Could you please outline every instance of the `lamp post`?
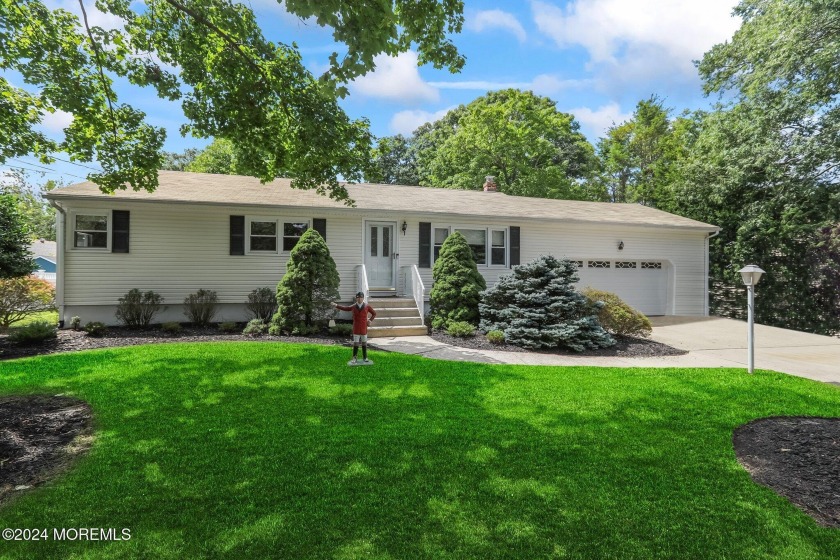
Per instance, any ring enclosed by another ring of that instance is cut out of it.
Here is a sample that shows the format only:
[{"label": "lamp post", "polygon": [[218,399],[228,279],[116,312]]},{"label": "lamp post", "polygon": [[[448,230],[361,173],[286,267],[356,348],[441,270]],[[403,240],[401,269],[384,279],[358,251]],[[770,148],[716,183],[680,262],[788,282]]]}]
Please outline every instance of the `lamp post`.
[{"label": "lamp post", "polygon": [[754,369],[754,287],[759,281],[762,275],[765,271],[755,265],[747,265],[739,271],[742,276],[743,281],[748,291],[748,373],[752,374]]}]

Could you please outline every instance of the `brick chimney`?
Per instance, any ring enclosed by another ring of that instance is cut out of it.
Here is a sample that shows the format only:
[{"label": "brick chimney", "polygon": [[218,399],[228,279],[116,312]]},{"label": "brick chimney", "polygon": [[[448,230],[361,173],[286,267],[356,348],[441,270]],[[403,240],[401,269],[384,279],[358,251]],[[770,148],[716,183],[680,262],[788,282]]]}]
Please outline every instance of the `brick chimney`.
[{"label": "brick chimney", "polygon": [[495,176],[485,176],[485,182],[483,188],[484,192],[498,192],[498,187],[495,181]]}]

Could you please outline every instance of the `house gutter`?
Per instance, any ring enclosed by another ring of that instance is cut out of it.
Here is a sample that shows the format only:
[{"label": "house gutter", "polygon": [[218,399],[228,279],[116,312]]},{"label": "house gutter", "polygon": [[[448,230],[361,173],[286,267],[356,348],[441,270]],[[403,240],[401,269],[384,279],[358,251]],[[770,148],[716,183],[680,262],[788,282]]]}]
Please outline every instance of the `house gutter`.
[{"label": "house gutter", "polygon": [[709,316],[709,274],[710,270],[709,257],[709,240],[720,234],[720,230],[717,230],[706,235],[705,242],[704,276],[704,316]]},{"label": "house gutter", "polygon": [[65,209],[54,200],[49,199],[49,204],[57,211],[56,218],[56,300],[59,316],[59,327],[63,328],[65,324],[64,315],[64,266],[65,228],[66,214]]}]

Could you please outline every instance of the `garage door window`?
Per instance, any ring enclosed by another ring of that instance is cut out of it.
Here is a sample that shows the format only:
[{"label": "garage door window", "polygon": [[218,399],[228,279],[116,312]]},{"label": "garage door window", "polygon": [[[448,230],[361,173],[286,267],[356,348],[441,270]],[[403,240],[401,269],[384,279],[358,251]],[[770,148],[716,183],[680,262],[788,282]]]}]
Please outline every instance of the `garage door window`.
[{"label": "garage door window", "polygon": [[615,268],[620,269],[635,269],[637,263],[632,261],[618,261],[614,264],[616,264]]},{"label": "garage door window", "polygon": [[661,269],[662,267],[662,263],[660,262],[642,262],[641,264],[641,268],[644,269]]},{"label": "garage door window", "polygon": [[588,261],[588,267],[591,268],[597,268],[604,269],[611,268],[610,263],[610,261]]}]

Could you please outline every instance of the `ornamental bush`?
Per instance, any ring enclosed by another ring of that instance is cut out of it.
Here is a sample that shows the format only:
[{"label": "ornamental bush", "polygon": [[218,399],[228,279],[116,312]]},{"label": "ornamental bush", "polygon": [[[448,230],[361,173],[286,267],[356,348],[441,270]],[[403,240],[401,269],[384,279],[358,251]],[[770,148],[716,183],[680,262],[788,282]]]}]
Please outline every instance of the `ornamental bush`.
[{"label": "ornamental bush", "polygon": [[581,292],[592,303],[600,302],[604,304],[598,312],[599,321],[605,330],[613,335],[639,337],[647,338],[652,334],[652,325],[649,319],[645,315],[628,305],[616,294],[587,287]]},{"label": "ornamental bush", "polygon": [[454,321],[449,323],[446,333],[451,336],[459,338],[467,338],[475,336],[475,326],[470,323],[462,321]]},{"label": "ornamental bush", "polygon": [[57,330],[55,325],[45,321],[36,321],[25,326],[13,332],[9,336],[9,341],[21,346],[35,346],[44,343],[45,341],[57,338]]},{"label": "ornamental bush", "polygon": [[152,290],[144,293],[135,288],[126,293],[124,297],[119,298],[116,313],[116,317],[119,322],[130,328],[143,328],[148,327],[155,315],[163,308],[164,298]]},{"label": "ornamental bush", "polygon": [[271,320],[277,307],[277,303],[275,291],[268,287],[254,289],[248,296],[246,308],[248,309],[254,318],[259,319],[267,323]]},{"label": "ornamental bush", "polygon": [[486,282],[478,271],[472,250],[463,235],[456,231],[447,237],[441,248],[439,256],[433,267],[433,284],[430,294],[430,302],[431,324],[434,329],[446,329],[451,322],[467,322],[476,327],[480,319],[479,310],[480,293],[486,289]]},{"label": "ornamental bush", "polygon": [[574,284],[578,281],[577,266],[569,260],[559,260],[550,255],[541,257],[530,263],[513,267],[512,273],[502,276],[494,287],[482,293],[480,330],[486,331],[503,330],[507,343],[531,349],[563,347],[576,351],[612,346],[615,342],[599,323],[597,315],[601,305],[592,303],[574,289]]},{"label": "ornamental bush", "polygon": [[505,337],[504,332],[498,330],[494,330],[487,333],[486,336],[487,340],[492,344],[501,345],[505,343]]},{"label": "ornamental bush", "polygon": [[10,325],[23,319],[29,315],[54,308],[55,289],[48,281],[30,276],[24,276],[10,279],[0,279],[0,330],[6,330]]},{"label": "ornamental bush", "polygon": [[277,310],[272,319],[272,323],[281,331],[297,334],[306,334],[317,331],[320,327],[326,324],[333,314],[332,302],[339,298],[339,276],[335,263],[323,238],[316,230],[310,228],[301,237],[290,253],[286,272],[278,285],[276,294]]},{"label": "ornamental bush", "polygon": [[107,328],[105,324],[101,322],[89,322],[85,325],[84,329],[89,337],[99,338],[104,337],[107,333]]},{"label": "ornamental bush", "polygon": [[190,294],[184,301],[184,313],[191,323],[197,326],[208,326],[216,314],[218,309],[218,297],[216,291],[200,289],[196,293]]}]

